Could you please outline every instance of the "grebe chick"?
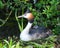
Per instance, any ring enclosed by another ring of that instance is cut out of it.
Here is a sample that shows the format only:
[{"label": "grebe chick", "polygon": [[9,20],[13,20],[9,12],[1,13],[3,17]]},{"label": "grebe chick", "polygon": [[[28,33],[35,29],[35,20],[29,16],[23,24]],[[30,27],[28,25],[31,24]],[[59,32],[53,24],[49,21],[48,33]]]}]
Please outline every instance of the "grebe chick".
[{"label": "grebe chick", "polygon": [[33,14],[29,11],[27,11],[24,15],[20,16],[17,17],[20,18],[22,17],[27,19],[28,21],[28,23],[24,30],[22,31],[20,35],[20,39],[23,41],[29,41],[39,39],[47,37],[50,35],[51,35],[51,30],[44,27],[37,26],[33,26],[32,28],[33,21],[34,23],[34,18]]}]

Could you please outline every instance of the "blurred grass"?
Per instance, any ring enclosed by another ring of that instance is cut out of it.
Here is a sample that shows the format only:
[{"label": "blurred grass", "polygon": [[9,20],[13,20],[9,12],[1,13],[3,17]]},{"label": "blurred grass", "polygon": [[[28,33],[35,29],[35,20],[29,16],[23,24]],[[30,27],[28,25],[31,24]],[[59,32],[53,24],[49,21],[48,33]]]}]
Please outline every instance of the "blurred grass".
[{"label": "blurred grass", "polygon": [[51,36],[45,39],[41,39],[34,41],[25,42],[20,40],[16,41],[11,38],[9,40],[5,40],[3,41],[4,43],[1,42],[0,45],[0,47],[5,48],[54,48],[55,44],[54,43],[56,40],[56,36]]},{"label": "blurred grass", "polygon": [[[35,18],[34,21],[34,23],[32,24],[36,25],[36,24],[40,26],[44,26],[49,28],[52,29],[52,32],[54,35],[45,39],[37,40],[36,41],[24,42],[20,40],[17,39],[17,42],[16,40],[11,38],[12,39],[6,40],[8,39],[2,39],[5,41],[0,41],[0,48],[54,48],[55,44],[54,46],[54,42],[56,41],[56,37],[57,35],[57,38],[60,33],[60,8],[59,10],[60,6],[60,0],[45,0],[47,1],[43,0],[38,0],[38,1],[34,6],[36,7],[33,8],[33,3],[31,1],[27,0],[0,0],[0,13],[1,11],[0,16],[0,27],[4,27],[4,25],[8,25],[5,23],[7,23],[9,19],[13,18],[13,20],[18,21],[17,22],[19,27],[20,33],[22,31],[25,26],[25,25],[27,22],[23,19],[18,19],[17,16],[19,16],[23,14],[24,14],[28,7],[30,10],[31,10]],[[9,34],[10,29],[8,32]],[[13,21],[11,22],[15,23]],[[11,32],[13,32],[12,30]]]}]

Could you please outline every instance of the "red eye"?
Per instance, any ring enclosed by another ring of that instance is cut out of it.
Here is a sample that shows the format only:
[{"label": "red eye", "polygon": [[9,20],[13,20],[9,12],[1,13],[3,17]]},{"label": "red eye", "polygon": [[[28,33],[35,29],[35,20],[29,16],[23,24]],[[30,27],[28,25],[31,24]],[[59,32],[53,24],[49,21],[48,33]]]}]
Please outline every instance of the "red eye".
[{"label": "red eye", "polygon": [[25,17],[27,13],[25,13],[24,15]]}]

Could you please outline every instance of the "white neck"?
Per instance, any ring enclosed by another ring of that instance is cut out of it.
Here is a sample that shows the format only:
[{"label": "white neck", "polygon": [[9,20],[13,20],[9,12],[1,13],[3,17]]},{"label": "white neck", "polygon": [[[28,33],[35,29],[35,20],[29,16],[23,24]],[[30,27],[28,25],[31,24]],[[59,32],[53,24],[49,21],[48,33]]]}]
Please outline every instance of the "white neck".
[{"label": "white neck", "polygon": [[29,31],[32,25],[32,23],[28,22],[27,26],[25,28],[21,33],[20,35],[20,39],[24,41],[28,41],[31,40],[31,36],[29,35]]},{"label": "white neck", "polygon": [[28,22],[28,23],[24,30],[22,31],[25,33],[29,33],[29,29],[31,28],[32,24],[33,23]]},{"label": "white neck", "polygon": [[27,27],[26,25],[25,29],[30,29],[32,25],[32,23],[28,22]]}]

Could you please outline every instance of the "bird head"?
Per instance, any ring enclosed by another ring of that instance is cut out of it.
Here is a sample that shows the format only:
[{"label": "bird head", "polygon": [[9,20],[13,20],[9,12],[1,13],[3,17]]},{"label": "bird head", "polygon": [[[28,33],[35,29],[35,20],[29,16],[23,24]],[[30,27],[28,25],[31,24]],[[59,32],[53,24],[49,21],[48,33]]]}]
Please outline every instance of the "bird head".
[{"label": "bird head", "polygon": [[31,10],[27,10],[26,13],[20,16],[17,17],[20,18],[26,18],[28,20],[33,20],[34,18],[33,14],[29,11]]}]

